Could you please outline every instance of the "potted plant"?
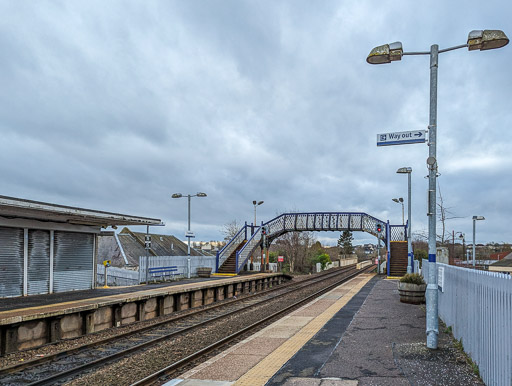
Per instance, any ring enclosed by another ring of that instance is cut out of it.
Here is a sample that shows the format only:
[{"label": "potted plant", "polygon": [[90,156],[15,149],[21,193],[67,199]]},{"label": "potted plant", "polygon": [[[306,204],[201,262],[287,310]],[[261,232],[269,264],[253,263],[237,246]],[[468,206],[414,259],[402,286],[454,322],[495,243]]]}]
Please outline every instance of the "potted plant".
[{"label": "potted plant", "polygon": [[412,274],[407,274],[401,278],[398,284],[398,288],[400,296],[400,302],[412,304],[421,304],[425,302],[425,296],[426,284],[423,279],[421,275],[417,273],[410,273]]},{"label": "potted plant", "polygon": [[211,274],[212,268],[208,267],[198,267],[197,270],[198,277],[209,278]]}]

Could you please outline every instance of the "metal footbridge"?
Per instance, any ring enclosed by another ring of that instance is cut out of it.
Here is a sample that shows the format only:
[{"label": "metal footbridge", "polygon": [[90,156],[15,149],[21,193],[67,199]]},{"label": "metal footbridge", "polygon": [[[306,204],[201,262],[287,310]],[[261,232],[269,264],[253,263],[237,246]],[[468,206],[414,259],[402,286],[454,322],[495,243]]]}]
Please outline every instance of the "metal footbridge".
[{"label": "metal footbridge", "polygon": [[[316,231],[333,231],[338,232],[347,231],[360,231],[369,233],[383,240],[389,255],[390,241],[406,241],[406,225],[390,225],[388,221],[384,221],[362,212],[311,212],[309,213],[285,213],[259,226],[245,224],[231,240],[217,253],[216,262],[216,273],[220,270],[225,272],[238,273],[242,270],[255,249],[262,246],[262,227],[266,228],[266,238],[268,243],[289,232]],[[377,224],[381,224],[383,228],[379,236],[376,229]]]}]

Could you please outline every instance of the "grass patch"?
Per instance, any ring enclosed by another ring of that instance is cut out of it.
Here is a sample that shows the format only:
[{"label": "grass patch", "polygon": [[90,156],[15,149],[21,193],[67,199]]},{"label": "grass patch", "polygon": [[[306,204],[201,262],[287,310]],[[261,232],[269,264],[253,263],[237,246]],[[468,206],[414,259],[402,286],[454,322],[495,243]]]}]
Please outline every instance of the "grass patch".
[{"label": "grass patch", "polygon": [[441,321],[443,326],[445,326],[444,333],[448,334],[451,337],[454,348],[456,348],[465,359],[467,363],[471,366],[473,373],[483,382],[480,377],[479,367],[478,366],[464,350],[464,348],[462,338],[458,341],[453,335],[451,326],[447,326]]}]

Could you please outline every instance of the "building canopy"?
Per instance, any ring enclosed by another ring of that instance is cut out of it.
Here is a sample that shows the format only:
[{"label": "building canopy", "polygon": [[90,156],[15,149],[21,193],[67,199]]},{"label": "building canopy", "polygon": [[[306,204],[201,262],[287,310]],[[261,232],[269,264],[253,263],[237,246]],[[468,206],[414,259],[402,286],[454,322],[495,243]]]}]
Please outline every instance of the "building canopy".
[{"label": "building canopy", "polygon": [[0,216],[5,218],[30,219],[28,220],[46,221],[89,226],[98,226],[103,227],[114,226],[137,225],[163,225],[162,221],[158,219],[128,215],[61,205],[60,205],[4,196],[0,196]]}]

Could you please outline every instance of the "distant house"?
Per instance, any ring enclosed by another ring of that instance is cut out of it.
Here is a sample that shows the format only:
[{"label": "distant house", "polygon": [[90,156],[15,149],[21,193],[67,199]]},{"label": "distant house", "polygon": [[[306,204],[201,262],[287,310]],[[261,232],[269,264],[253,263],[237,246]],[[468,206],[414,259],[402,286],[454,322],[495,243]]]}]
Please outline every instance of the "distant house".
[{"label": "distant house", "polygon": [[371,254],[375,251],[376,247],[372,244],[364,244],[363,246],[365,255],[366,254]]},{"label": "distant house", "polygon": [[511,252],[500,252],[496,253],[490,254],[489,259],[492,260],[501,260],[505,258],[506,256],[511,255]]},{"label": "distant house", "polygon": [[226,243],[222,241],[207,241],[209,242],[201,241],[193,241],[192,244],[193,247],[202,251],[208,254],[214,254],[221,249]]},{"label": "distant house", "polygon": [[507,252],[509,253],[501,258],[501,259],[494,263],[489,265],[488,270],[491,271],[496,272],[500,272],[512,274],[512,252]]},{"label": "distant house", "polygon": [[[139,256],[146,256],[145,241],[146,233],[138,232],[134,232],[125,227],[119,233],[112,236],[106,236],[99,238],[98,249],[98,264],[105,260],[111,260],[113,266],[128,268],[137,269],[139,264]],[[175,237],[170,235],[151,234],[151,248],[148,252],[149,256],[187,256],[187,245]],[[191,256],[200,256],[204,255],[191,247]]]}]

